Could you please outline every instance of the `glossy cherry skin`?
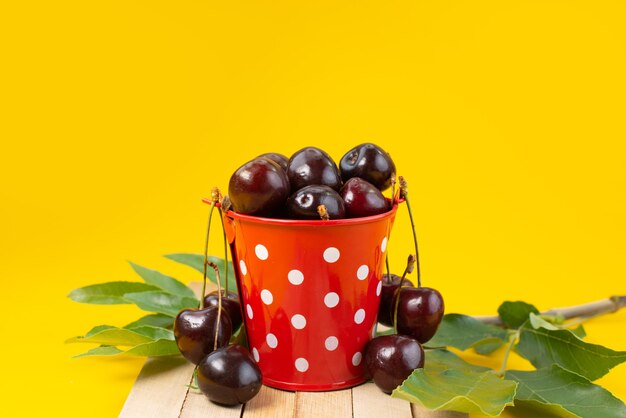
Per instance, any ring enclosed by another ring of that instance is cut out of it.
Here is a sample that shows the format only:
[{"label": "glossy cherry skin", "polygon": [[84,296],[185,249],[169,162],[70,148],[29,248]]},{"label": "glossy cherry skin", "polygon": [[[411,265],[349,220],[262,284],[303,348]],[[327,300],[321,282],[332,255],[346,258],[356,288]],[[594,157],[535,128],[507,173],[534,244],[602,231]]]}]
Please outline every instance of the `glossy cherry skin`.
[{"label": "glossy cherry skin", "polygon": [[377,145],[370,143],[365,143],[357,146],[348,151],[342,158],[339,165],[342,178],[344,182],[353,177],[359,177],[369,182],[382,191],[390,187],[392,176],[396,170],[395,165],[389,154]]},{"label": "glossy cherry skin", "polygon": [[389,204],[378,188],[366,181],[357,177],[355,177],[348,180],[341,189],[340,194],[345,203],[347,218],[355,218],[375,215],[386,212],[390,209]]},{"label": "glossy cherry skin", "polygon": [[261,372],[248,350],[238,344],[218,349],[207,356],[199,363],[197,377],[199,389],[212,401],[224,405],[235,405],[245,403],[251,399],[260,391],[262,384]]},{"label": "glossy cherry skin", "polygon": [[444,302],[440,293],[435,289],[423,287],[416,288],[412,287],[403,287],[397,290],[397,304],[398,308],[397,317],[397,333],[417,339],[422,344],[430,340],[436,332],[444,314]]},{"label": "glossy cherry skin", "polygon": [[398,335],[388,335],[374,338],[366,345],[364,358],[367,371],[377,386],[385,393],[390,393],[398,386],[417,368],[422,368],[424,365],[424,352],[420,344],[414,339],[409,337]]},{"label": "glossy cherry skin", "polygon": [[290,189],[289,181],[283,169],[275,162],[266,158],[258,158],[246,163],[236,170],[229,180],[229,196],[235,212],[257,216],[272,217],[281,209],[289,195]]},{"label": "glossy cherry skin", "polygon": [[394,274],[390,274],[391,281],[386,274],[382,280],[381,298],[380,300],[378,316],[378,322],[389,327],[393,327],[393,318],[395,303],[394,305],[396,292],[401,286],[414,287],[413,283],[407,279],[403,279],[399,276]]},{"label": "glossy cherry skin", "polygon": [[[236,331],[242,323],[241,305],[237,294],[229,291],[227,295],[224,289],[222,289],[222,308],[228,314],[230,321],[231,319],[232,330]],[[219,298],[217,289],[206,295],[204,299],[204,306],[213,306],[217,307]]]},{"label": "glossy cherry skin", "polygon": [[317,185],[306,186],[296,192],[289,197],[286,204],[288,218],[299,219],[320,220],[320,215],[317,209],[319,205],[325,205],[330,219],[340,219],[345,218],[345,205],[343,200],[337,192],[328,186]]},{"label": "glossy cherry skin", "polygon": [[289,160],[289,158],[282,154],[278,153],[266,153],[256,157],[259,158],[267,158],[275,162],[286,172]]},{"label": "glossy cherry skin", "polygon": [[[184,309],[177,315],[174,324],[174,334],[177,345],[182,355],[191,362],[197,365],[203,358],[214,350],[214,340],[217,323],[217,317],[218,309],[212,305],[203,309]],[[223,309],[220,317],[217,348],[227,345],[230,339],[232,332],[232,325],[227,313]]]},{"label": "glossy cherry skin", "polygon": [[294,153],[291,157],[288,164],[287,173],[291,187],[292,193],[308,185],[325,185],[337,191],[340,189],[342,183],[338,168],[336,164],[326,152],[316,147],[306,147]]}]

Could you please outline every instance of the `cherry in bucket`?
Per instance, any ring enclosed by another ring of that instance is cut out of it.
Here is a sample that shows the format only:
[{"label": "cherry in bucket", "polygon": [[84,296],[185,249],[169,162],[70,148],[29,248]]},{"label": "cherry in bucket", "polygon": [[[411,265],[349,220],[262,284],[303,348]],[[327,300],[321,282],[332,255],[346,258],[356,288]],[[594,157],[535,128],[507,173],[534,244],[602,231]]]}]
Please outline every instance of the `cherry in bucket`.
[{"label": "cherry in bucket", "polygon": [[271,160],[275,162],[286,172],[289,161],[289,158],[284,155],[279,153],[275,153],[271,152],[272,153],[265,153],[257,157],[258,158],[266,158]]},{"label": "cherry in bucket", "polygon": [[341,196],[345,203],[347,218],[353,218],[371,216],[383,213],[389,211],[389,204],[378,188],[366,181],[357,177],[353,177],[345,183],[340,192]]},{"label": "cherry in bucket", "polygon": [[229,197],[235,211],[240,213],[257,216],[273,217],[281,210],[289,194],[290,188],[289,181],[285,172],[276,162],[266,158],[258,158],[244,164],[234,172],[230,179],[229,186]]},{"label": "cherry in bucket", "polygon": [[342,183],[340,174],[336,164],[330,156],[324,151],[315,147],[306,147],[293,154],[289,161],[287,172],[292,192],[294,192],[308,185],[325,185],[335,190],[339,190]]},{"label": "cherry in bucket", "polygon": [[381,191],[388,189],[392,183],[392,178],[395,174],[395,165],[389,154],[377,145],[370,143],[365,143],[357,146],[348,151],[342,158],[339,165],[342,179],[346,183],[350,178],[357,177],[362,178],[373,185]]},{"label": "cherry in bucket", "polygon": [[314,220],[321,219],[317,209],[319,205],[324,205],[330,219],[340,219],[345,218],[345,205],[343,200],[337,192],[328,186],[318,185],[306,186],[294,193],[287,201],[287,213],[290,218],[297,219],[309,219]]}]

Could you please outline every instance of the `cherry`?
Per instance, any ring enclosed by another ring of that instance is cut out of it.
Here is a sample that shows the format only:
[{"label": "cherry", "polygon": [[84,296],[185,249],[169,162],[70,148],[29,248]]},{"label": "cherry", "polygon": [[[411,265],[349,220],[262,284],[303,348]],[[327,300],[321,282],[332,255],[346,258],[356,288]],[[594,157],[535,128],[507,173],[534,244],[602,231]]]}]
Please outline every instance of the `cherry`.
[{"label": "cherry", "polygon": [[261,372],[248,350],[238,345],[231,345],[214,351],[205,357],[198,365],[197,379],[199,388],[213,402],[226,405],[235,405],[245,403],[254,397],[261,389]]},{"label": "cherry", "polygon": [[378,188],[377,188],[370,183],[358,177],[353,177],[347,181],[341,189],[340,193],[345,203],[347,218],[354,218],[370,216],[382,213],[389,210],[389,204]]},{"label": "cherry", "polygon": [[256,158],[267,158],[275,162],[276,162],[286,173],[289,160],[289,158],[282,154],[278,153],[267,153],[260,155]]},{"label": "cherry", "polygon": [[229,197],[235,211],[240,213],[258,216],[273,216],[284,204],[289,194],[290,187],[287,176],[277,163],[266,158],[258,158],[248,162],[237,169],[230,179],[229,186]]},{"label": "cherry", "polygon": [[392,181],[392,177],[396,170],[395,165],[389,154],[377,145],[370,143],[364,143],[353,148],[344,155],[340,161],[340,169],[342,178],[344,182],[353,177],[359,177],[369,182],[382,191],[390,187]]},{"label": "cherry", "polygon": [[405,286],[414,287],[413,283],[409,280],[400,276],[393,274],[385,276],[382,280],[381,296],[378,315],[378,322],[389,327],[393,327],[393,311],[395,304],[395,295],[400,286]]},{"label": "cherry", "polygon": [[326,152],[316,147],[306,147],[292,154],[288,164],[287,173],[291,187],[292,193],[308,185],[325,185],[335,190],[339,190],[342,183],[338,168],[336,164]]},{"label": "cherry", "polygon": [[181,354],[191,362],[197,364],[208,354],[215,350],[215,342],[216,326],[219,326],[217,341],[217,346],[222,347],[229,343],[232,332],[232,327],[230,319],[223,309],[220,318],[219,325],[217,320],[218,314],[218,308],[213,306],[200,309],[184,309],[178,313],[174,322],[174,334],[177,345]]},{"label": "cherry", "polygon": [[340,195],[330,187],[321,185],[311,185],[302,188],[289,197],[286,204],[288,217],[295,219],[307,219],[318,220],[320,217],[317,207],[325,204],[328,215],[330,219],[340,219],[345,218],[345,207],[344,202]]},{"label": "cherry", "polygon": [[414,338],[422,344],[430,340],[435,334],[444,314],[444,302],[440,293],[435,289],[424,287],[402,287],[396,291],[397,318],[396,329],[399,334],[406,335]]},{"label": "cherry", "polygon": [[389,335],[374,338],[366,345],[365,352],[365,367],[376,385],[385,393],[390,393],[398,386],[417,368],[422,368],[424,364],[424,352],[420,344],[414,339],[409,337],[398,335]]},{"label": "cherry", "polygon": [[[241,305],[237,294],[233,292],[226,292],[226,290],[221,290],[222,298],[222,308],[227,314],[231,322],[232,328],[233,331],[237,330],[242,323]],[[219,302],[218,291],[216,290],[205,296],[204,301],[204,306],[218,306]]]}]

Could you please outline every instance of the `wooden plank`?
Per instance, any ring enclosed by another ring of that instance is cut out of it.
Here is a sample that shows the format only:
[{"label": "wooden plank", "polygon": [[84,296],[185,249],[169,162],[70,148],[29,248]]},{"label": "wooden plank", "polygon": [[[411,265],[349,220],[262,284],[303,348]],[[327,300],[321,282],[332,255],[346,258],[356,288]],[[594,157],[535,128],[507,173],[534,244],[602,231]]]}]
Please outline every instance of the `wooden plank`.
[{"label": "wooden plank", "polygon": [[411,406],[409,402],[399,399],[393,398],[383,392],[372,383],[366,383],[352,389],[353,401],[353,418],[378,418],[383,417],[406,418],[412,418]]},{"label": "wooden plank", "polygon": [[414,418],[467,418],[470,416],[464,413],[449,411],[430,411],[420,406],[415,404],[411,404],[412,413]]},{"label": "wooden plank", "polygon": [[215,404],[208,399],[204,394],[197,389],[190,389],[187,394],[180,416],[180,418],[240,418],[242,409],[242,405],[229,407]]},{"label": "wooden plank", "polygon": [[352,393],[350,389],[327,392],[296,392],[294,418],[342,417],[352,417]]},{"label": "wooden plank", "polygon": [[294,416],[296,394],[293,392],[284,391],[263,386],[259,393],[245,405],[244,409],[243,418],[285,418]]},{"label": "wooden plank", "polygon": [[164,358],[149,358],[143,367],[125,403],[119,416],[121,418],[143,418],[147,417],[158,418],[170,418],[179,416],[193,372],[194,366],[181,357],[168,357]]}]

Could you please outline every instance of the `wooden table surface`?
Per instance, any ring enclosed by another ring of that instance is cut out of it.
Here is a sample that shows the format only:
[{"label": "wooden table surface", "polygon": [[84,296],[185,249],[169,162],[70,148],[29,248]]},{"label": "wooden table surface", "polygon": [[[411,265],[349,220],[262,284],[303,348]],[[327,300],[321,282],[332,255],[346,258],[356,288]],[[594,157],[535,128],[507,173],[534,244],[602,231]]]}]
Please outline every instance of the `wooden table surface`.
[{"label": "wooden table surface", "polygon": [[198,390],[187,387],[191,383],[194,366],[181,357],[171,358],[152,358],[147,360],[134,385],[119,416],[123,418],[202,418],[279,418],[283,417],[306,418],[332,417],[375,418],[387,417],[402,418],[467,418],[466,414],[445,411],[431,412],[405,401],[392,398],[381,391],[372,383],[366,383],[351,389],[325,392],[294,392],[279,390],[263,386],[259,394],[245,405],[230,407],[221,406],[211,402]]}]

